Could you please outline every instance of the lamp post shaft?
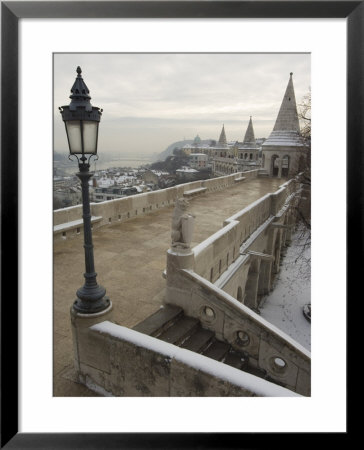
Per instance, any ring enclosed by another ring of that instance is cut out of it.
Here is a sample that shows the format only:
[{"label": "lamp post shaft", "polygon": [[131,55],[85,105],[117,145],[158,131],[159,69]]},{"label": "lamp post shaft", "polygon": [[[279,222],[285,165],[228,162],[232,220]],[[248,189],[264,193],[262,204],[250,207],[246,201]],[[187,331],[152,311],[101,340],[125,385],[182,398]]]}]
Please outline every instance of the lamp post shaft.
[{"label": "lamp post shaft", "polygon": [[85,265],[86,270],[84,274],[85,280],[84,286],[77,290],[77,298],[74,304],[74,308],[79,312],[87,314],[97,313],[104,310],[109,307],[110,303],[109,298],[105,296],[107,290],[98,284],[96,279],[97,275],[95,271],[91,225],[91,216],[89,196],[89,180],[93,174],[89,172],[89,164],[84,162],[79,164],[79,171],[77,175],[81,182],[83,207],[84,239]]},{"label": "lamp post shaft", "polygon": [[93,247],[91,225],[91,216],[89,196],[89,180],[93,174],[89,172],[88,168],[84,167],[83,168],[84,164],[80,164],[80,171],[77,175],[81,182],[82,193],[83,211],[84,237],[85,261],[86,273],[90,275],[94,272],[96,276],[94,265],[94,260]]}]

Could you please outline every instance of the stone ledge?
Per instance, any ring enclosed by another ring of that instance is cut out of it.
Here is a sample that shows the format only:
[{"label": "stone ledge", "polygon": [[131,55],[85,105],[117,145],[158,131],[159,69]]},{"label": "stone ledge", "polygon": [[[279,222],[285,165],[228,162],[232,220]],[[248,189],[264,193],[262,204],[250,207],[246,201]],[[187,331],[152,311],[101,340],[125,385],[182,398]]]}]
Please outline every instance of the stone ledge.
[{"label": "stone ledge", "polygon": [[190,197],[198,195],[206,192],[207,188],[205,187],[200,187],[202,188],[198,188],[190,190],[185,191],[183,194],[184,197]]},{"label": "stone ledge", "polygon": [[[72,221],[60,224],[54,226],[53,229],[54,234],[58,234],[58,233],[67,231],[72,230],[79,227],[83,227],[83,219],[79,219],[79,220]],[[91,219],[91,224],[96,223],[101,221],[103,217],[99,216],[92,216]]]}]

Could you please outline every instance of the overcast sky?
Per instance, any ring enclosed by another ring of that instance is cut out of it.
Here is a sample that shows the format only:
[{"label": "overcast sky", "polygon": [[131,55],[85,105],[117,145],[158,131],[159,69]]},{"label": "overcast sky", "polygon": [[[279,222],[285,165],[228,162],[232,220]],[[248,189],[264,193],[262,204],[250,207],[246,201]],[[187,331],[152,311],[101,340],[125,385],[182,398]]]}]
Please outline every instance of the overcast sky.
[{"label": "overcast sky", "polygon": [[69,104],[70,91],[76,76],[76,66],[81,66],[84,80],[90,91],[92,104],[104,109],[100,125],[99,138],[99,153],[112,153],[116,156],[145,154],[163,151],[171,143],[184,139],[193,139],[197,134],[203,139],[218,139],[223,123],[228,140],[242,140],[251,114],[256,137],[267,137],[272,130],[290,75],[292,71],[297,104],[310,89],[310,54],[54,54],[54,135],[55,151],[68,152],[65,130],[58,107]]}]

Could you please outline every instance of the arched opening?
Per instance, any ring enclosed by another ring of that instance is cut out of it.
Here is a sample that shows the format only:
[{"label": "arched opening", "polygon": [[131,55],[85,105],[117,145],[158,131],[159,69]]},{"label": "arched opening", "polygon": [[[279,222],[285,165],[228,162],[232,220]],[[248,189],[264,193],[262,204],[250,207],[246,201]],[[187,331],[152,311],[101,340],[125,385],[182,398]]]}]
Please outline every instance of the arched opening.
[{"label": "arched opening", "polygon": [[289,173],[290,157],[288,155],[284,155],[282,159],[282,175],[283,177],[287,177]]},{"label": "arched opening", "polygon": [[279,167],[278,162],[279,156],[277,155],[273,155],[271,159],[271,172],[272,176],[278,176],[279,171]]}]

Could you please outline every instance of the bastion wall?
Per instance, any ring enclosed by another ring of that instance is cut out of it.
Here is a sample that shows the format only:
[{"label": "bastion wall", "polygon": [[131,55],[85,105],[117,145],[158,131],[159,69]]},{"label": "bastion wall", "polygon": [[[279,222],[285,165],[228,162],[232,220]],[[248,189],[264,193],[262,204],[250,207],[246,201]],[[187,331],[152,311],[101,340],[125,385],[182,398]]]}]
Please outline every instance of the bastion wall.
[{"label": "bastion wall", "polygon": [[[92,225],[94,229],[114,223],[128,220],[162,208],[173,206],[178,197],[182,197],[189,192],[203,188],[206,193],[222,190],[234,185],[238,182],[245,181],[256,178],[258,174],[258,170],[254,170],[247,172],[241,172],[226,176],[205,180],[187,183],[164,189],[107,201],[99,203],[91,203]],[[74,206],[55,210],[53,214],[54,234],[54,240],[60,240],[78,236],[83,226],[82,219],[82,205]]]},{"label": "bastion wall", "polygon": [[[268,379],[259,378],[205,357],[112,323],[112,314],[107,313],[91,321],[71,312],[75,357],[75,367],[79,381],[105,395],[130,396],[279,396],[311,395],[311,357],[308,351],[280,330],[259,316],[258,311],[260,297],[272,290],[272,280],[278,271],[282,248],[289,243],[301,190],[300,179],[296,178],[284,184],[274,193],[266,195],[242,210],[225,220],[221,229],[189,251],[180,253],[171,250],[167,251],[166,290],[164,303],[181,307],[186,316],[198,318],[203,328],[213,331],[217,339],[229,343],[235,350],[246,353],[251,366],[266,373]],[[187,191],[204,187],[198,182],[179,186],[165,194],[164,201],[173,201]],[[221,189],[230,185],[241,173],[209,181],[209,189]],[[151,203],[157,199],[150,194],[142,196]],[[248,176],[257,176],[255,171]],[[146,205],[141,199],[139,205]]]}]

